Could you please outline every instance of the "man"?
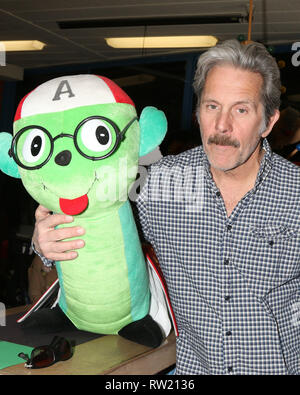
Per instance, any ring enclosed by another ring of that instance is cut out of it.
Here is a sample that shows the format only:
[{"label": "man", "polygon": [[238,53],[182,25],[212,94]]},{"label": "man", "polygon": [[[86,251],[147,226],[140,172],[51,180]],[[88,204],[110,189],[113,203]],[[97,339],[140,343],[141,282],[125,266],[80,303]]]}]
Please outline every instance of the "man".
[{"label": "man", "polygon": [[[279,72],[275,61],[262,45],[254,43],[244,46],[235,41],[228,41],[209,50],[200,56],[196,72],[194,86],[198,100],[197,111],[203,146],[185,152],[179,155],[166,157],[150,168],[147,182],[137,200],[140,219],[145,236],[154,247],[166,279],[178,326],[176,374],[300,374],[300,215],[300,169],[272,152],[266,139],[279,116],[280,92]],[[47,209],[40,207],[36,212],[37,223],[33,239],[37,249],[48,258],[55,260],[73,259],[76,255],[75,250],[83,245],[82,240],[60,241],[78,235],[81,230],[73,228],[53,230],[57,224],[69,221],[64,215],[50,215]]]}]

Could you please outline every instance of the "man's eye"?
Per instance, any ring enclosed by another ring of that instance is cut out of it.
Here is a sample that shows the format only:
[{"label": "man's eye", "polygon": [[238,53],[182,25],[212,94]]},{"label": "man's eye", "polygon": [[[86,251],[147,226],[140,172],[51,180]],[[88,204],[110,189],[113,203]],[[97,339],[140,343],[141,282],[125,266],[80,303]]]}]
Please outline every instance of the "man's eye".
[{"label": "man's eye", "polygon": [[217,109],[217,105],[213,104],[208,104],[207,107],[209,110],[216,110]]},{"label": "man's eye", "polygon": [[243,114],[247,113],[247,110],[244,108],[238,108],[237,111],[238,113]]}]

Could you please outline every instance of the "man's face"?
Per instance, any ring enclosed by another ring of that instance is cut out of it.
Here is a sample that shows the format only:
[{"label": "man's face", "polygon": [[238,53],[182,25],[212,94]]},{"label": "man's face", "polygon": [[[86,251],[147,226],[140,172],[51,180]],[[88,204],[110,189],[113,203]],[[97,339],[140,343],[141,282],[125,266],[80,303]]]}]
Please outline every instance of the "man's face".
[{"label": "man's face", "polygon": [[260,141],[261,136],[266,137],[272,129],[273,123],[265,128],[264,117],[264,110],[261,100],[261,91],[263,80],[260,74],[235,68],[232,66],[223,65],[225,66],[216,66],[209,71],[202,94],[199,111],[199,121],[203,146],[212,167],[219,170],[226,171],[236,168],[246,162],[255,151]]}]

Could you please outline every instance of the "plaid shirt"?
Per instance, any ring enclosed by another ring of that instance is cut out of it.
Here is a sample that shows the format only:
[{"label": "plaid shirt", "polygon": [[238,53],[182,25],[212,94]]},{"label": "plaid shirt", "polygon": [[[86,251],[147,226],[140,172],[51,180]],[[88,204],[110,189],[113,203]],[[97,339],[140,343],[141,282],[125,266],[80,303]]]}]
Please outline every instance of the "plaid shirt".
[{"label": "plaid shirt", "polygon": [[222,197],[212,178],[208,161],[201,146],[176,156],[166,157],[150,167],[146,184],[136,202],[142,227],[146,238],[154,247],[166,280],[179,331],[176,347],[177,351],[176,374],[209,374],[213,375],[234,374],[300,374],[300,168],[271,152],[268,142],[264,139],[263,146],[265,151],[254,188],[245,195],[228,218]]}]

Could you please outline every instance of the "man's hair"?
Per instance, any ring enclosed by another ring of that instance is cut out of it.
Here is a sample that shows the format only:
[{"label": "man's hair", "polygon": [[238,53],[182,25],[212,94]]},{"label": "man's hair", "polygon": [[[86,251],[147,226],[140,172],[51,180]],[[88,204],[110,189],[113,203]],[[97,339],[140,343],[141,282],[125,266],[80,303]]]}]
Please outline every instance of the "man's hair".
[{"label": "man's hair", "polygon": [[245,45],[236,40],[228,40],[211,48],[199,56],[193,86],[198,100],[197,109],[199,106],[202,92],[205,84],[205,80],[208,73],[214,66],[221,65],[231,65],[240,69],[258,73],[263,77],[263,85],[261,94],[261,98],[264,109],[265,124],[268,125],[270,118],[279,107],[280,105],[281,86],[279,69],[275,60],[263,45],[259,43],[252,43]]}]

